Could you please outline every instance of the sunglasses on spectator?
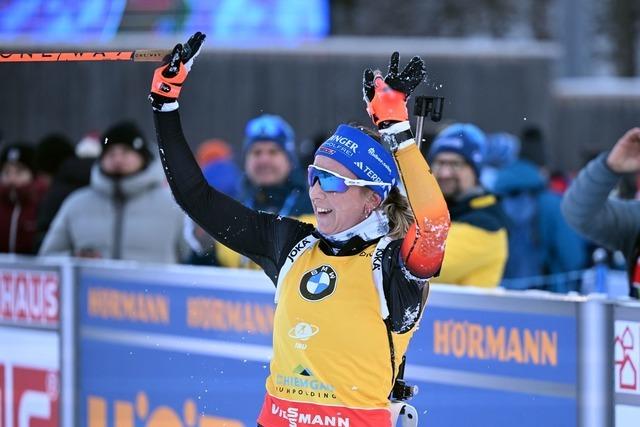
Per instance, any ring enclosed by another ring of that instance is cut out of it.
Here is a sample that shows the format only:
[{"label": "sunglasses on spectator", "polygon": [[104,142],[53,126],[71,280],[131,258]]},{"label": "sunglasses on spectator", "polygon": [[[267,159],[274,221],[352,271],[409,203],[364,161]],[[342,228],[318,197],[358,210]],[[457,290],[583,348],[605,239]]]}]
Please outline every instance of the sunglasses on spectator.
[{"label": "sunglasses on spectator", "polygon": [[318,181],[322,190],[326,192],[334,192],[343,193],[347,191],[350,186],[392,186],[388,183],[378,182],[347,178],[336,173],[314,165],[309,165],[308,170],[308,183],[310,188]]},{"label": "sunglasses on spectator", "polygon": [[281,121],[270,117],[259,117],[249,122],[245,130],[245,133],[248,138],[262,138],[266,140],[278,140],[287,136],[287,130],[283,128]]}]

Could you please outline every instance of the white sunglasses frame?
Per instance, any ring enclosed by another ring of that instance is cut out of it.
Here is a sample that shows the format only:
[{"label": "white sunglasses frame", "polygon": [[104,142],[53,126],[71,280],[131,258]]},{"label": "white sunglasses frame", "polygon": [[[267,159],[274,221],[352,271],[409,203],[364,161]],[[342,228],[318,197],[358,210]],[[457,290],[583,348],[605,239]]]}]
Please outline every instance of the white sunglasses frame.
[{"label": "white sunglasses frame", "polygon": [[307,167],[311,168],[328,173],[342,179],[347,186],[358,186],[362,187],[369,186],[376,186],[391,187],[394,185],[389,183],[369,181],[358,179],[352,179],[341,175],[333,171],[328,170],[318,166],[312,164]]}]

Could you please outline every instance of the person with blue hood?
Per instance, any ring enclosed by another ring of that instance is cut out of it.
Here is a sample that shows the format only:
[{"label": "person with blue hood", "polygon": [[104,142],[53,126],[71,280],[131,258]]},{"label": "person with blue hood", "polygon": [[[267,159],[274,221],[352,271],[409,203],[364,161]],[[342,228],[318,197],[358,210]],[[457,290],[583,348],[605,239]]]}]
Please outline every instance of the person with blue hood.
[{"label": "person with blue hood", "polygon": [[[426,74],[423,61],[415,56],[401,72],[398,68],[399,54],[393,53],[387,76],[364,70],[363,92],[370,116],[380,132],[342,123],[316,151],[313,163],[307,167],[307,197],[312,203],[317,226],[281,215],[252,209],[208,186],[183,135],[177,97],[205,37],[197,32],[185,45],[175,46],[169,62],[155,70],[150,93],[161,159],[176,201],[195,221],[220,242],[256,262],[276,287],[276,308],[273,323],[273,350],[263,406],[257,421],[262,427],[315,426],[320,422],[355,427],[390,427],[394,424],[390,399],[405,352],[423,311],[429,287],[428,280],[440,271],[450,221],[445,200],[414,140],[408,120],[407,99]],[[311,378],[320,388],[310,387]],[[390,146],[390,153],[379,140]]]},{"label": "person with blue hood", "polygon": [[520,148],[520,141],[515,135],[505,132],[500,132],[487,135],[483,166],[481,172],[480,179],[481,185],[489,191],[494,192],[495,183],[498,173],[501,169],[514,162],[518,159]]},{"label": "person with blue hood", "polygon": [[[494,185],[495,192],[501,199],[501,204],[509,219],[508,227],[509,239],[509,256],[504,274],[503,287],[511,289],[528,289],[533,288],[558,292],[565,292],[579,290],[562,273],[580,270],[586,267],[588,257],[586,243],[566,222],[561,213],[561,196],[551,191],[548,187],[547,180],[533,162],[520,158],[498,171]],[[550,276],[544,280],[541,276]]]},{"label": "person with blue hood", "polygon": [[486,139],[484,132],[471,123],[454,123],[444,129],[437,135],[428,152],[428,159],[435,176],[447,202],[452,221],[442,270],[437,282],[452,284],[485,287],[495,287],[499,285],[507,258],[508,248],[506,226],[506,219],[496,197],[481,186],[479,179],[483,162]]}]

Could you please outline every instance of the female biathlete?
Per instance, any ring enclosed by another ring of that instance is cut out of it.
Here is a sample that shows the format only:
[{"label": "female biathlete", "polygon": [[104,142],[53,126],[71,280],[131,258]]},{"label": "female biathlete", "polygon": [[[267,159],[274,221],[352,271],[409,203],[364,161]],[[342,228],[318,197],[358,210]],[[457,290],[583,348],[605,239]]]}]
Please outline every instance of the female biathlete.
[{"label": "female biathlete", "polygon": [[[429,168],[415,143],[409,126],[406,99],[425,76],[424,62],[414,57],[402,72],[398,72],[398,54],[394,52],[386,78],[366,69],[363,83],[367,109],[382,137],[391,146],[391,154],[385,150],[375,132],[343,124],[317,150],[314,162],[308,169],[309,196],[313,205],[318,227],[292,219],[250,209],[210,187],[203,177],[182,132],[177,97],[205,37],[197,32],[187,43],[175,47],[167,64],[155,69],[150,96],[152,103],[161,159],[175,199],[193,220],[217,240],[259,264],[276,287],[276,308],[274,320],[273,353],[264,401],[257,424],[266,427],[312,426],[387,427],[392,425],[389,397],[401,362],[424,307],[429,279],[440,271],[449,224],[449,217],[445,201]],[[401,195],[400,185],[404,186],[407,197]]]}]

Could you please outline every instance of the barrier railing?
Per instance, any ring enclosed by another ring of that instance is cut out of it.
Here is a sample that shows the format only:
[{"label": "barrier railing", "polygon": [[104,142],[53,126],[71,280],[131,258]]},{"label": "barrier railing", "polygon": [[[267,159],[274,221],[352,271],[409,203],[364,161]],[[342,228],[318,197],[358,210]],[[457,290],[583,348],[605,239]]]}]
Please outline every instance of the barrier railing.
[{"label": "barrier railing", "polygon": [[[261,404],[270,356],[273,321],[273,285],[261,272],[185,266],[143,265],[133,263],[0,257],[0,400],[3,425],[25,427],[35,418],[49,426],[123,427],[128,426],[253,426]],[[536,426],[541,425],[625,427],[635,425],[640,414],[640,304],[608,300],[603,297],[564,296],[535,291],[514,292],[433,285],[427,308],[410,347],[405,378],[421,389],[412,402],[426,426]],[[309,382],[296,386],[303,393],[319,392]],[[291,344],[303,352],[307,341],[294,339]]]}]

